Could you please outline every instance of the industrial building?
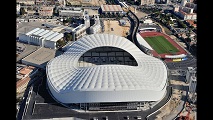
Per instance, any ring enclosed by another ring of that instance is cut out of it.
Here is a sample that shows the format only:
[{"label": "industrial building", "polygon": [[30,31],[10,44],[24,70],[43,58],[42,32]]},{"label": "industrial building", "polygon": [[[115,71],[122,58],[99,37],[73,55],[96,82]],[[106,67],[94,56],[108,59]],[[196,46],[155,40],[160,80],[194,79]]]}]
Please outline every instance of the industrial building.
[{"label": "industrial building", "polygon": [[105,14],[111,13],[109,14],[119,14],[123,13],[123,10],[120,5],[101,5],[101,12]]},{"label": "industrial building", "polygon": [[49,61],[46,67],[47,81],[48,89],[54,99],[64,105],[70,106],[74,105],[80,109],[87,110],[134,110],[141,109],[145,102],[154,102],[159,101],[165,96],[167,85],[167,68],[164,62],[159,59],[153,57],[145,54],[130,41],[124,37],[108,34],[92,34],[81,38],[70,45],[67,51],[63,54]]},{"label": "industrial building", "polygon": [[26,43],[40,46],[49,48],[54,49],[56,49],[56,42],[64,37],[64,34],[56,32],[54,32],[52,31],[39,28],[36,28],[32,30],[25,34],[20,33],[19,36],[19,40]]}]

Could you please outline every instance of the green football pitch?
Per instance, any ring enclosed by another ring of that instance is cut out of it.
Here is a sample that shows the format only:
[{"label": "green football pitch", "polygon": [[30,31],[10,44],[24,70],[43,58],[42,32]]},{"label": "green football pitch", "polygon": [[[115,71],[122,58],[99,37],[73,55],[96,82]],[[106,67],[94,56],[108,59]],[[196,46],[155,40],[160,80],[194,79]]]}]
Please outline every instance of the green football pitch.
[{"label": "green football pitch", "polygon": [[146,37],[144,38],[149,45],[159,54],[169,53],[174,54],[177,52],[179,52],[179,50],[174,46],[165,38],[162,36],[156,36],[154,37]]}]

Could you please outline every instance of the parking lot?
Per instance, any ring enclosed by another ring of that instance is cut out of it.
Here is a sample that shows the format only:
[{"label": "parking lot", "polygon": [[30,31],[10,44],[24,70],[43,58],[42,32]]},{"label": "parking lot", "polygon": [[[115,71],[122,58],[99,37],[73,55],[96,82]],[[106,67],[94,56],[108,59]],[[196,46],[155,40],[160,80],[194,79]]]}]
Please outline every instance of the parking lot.
[{"label": "parking lot", "polygon": [[17,28],[16,33],[18,34],[16,34],[18,38],[19,34],[20,33],[26,33],[32,30],[37,27],[39,28],[43,28],[42,24],[45,22],[41,22],[37,21],[39,22],[23,22],[17,23]]},{"label": "parking lot", "polygon": [[105,29],[104,33],[117,35],[120,36],[125,37],[128,35],[125,33],[129,32],[130,27],[130,23],[127,19],[126,21],[126,25],[121,26],[120,24],[119,26],[119,21],[115,20],[105,20],[103,21],[104,25],[104,29]]}]

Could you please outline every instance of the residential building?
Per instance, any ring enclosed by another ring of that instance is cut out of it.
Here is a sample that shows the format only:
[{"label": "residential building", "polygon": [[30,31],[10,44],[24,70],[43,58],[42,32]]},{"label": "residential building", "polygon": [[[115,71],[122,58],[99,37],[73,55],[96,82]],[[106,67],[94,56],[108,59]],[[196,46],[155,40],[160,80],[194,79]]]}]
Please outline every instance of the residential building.
[{"label": "residential building", "polygon": [[17,4],[16,5],[16,14],[19,15],[20,13],[20,8],[21,8],[19,3]]},{"label": "residential building", "polygon": [[181,0],[181,6],[185,6],[185,5],[187,2],[187,0]]},{"label": "residential building", "polygon": [[189,83],[190,83],[192,75],[193,76],[195,76],[196,72],[196,69],[192,67],[188,67],[187,69],[186,76],[186,81],[184,82]]},{"label": "residential building", "polygon": [[155,0],[141,0],[141,5],[154,5],[155,4]]},{"label": "residential building", "polygon": [[179,8],[181,8],[177,5],[174,5],[173,8],[173,12],[179,12]]},{"label": "residential building", "polygon": [[178,12],[178,14],[180,17],[181,18],[184,20],[196,20],[197,18],[197,14],[195,13],[187,13],[181,10]]},{"label": "residential building", "polygon": [[189,92],[194,93],[196,92],[197,80],[198,79],[194,76],[191,76],[190,79],[191,79],[189,85]]},{"label": "residential building", "polygon": [[17,3],[22,3],[26,5],[34,5],[35,4],[35,0],[16,0]]},{"label": "residential building", "polygon": [[[23,66],[17,66],[17,72],[16,76],[17,80],[16,85],[16,92],[19,93],[25,92],[24,91],[32,77],[38,72],[38,69],[32,66],[27,66],[21,67]],[[20,68],[22,69],[19,69]]]},{"label": "residential building", "polygon": [[64,10],[60,9],[59,12],[59,16],[82,16],[84,11],[80,8],[74,8],[72,9],[62,9]]}]

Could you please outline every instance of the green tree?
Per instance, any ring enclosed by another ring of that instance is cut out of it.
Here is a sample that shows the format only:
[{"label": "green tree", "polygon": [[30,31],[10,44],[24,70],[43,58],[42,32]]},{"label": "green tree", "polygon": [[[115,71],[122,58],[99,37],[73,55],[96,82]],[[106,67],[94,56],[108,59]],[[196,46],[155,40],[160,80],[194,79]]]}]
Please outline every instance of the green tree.
[{"label": "green tree", "polygon": [[53,15],[58,16],[59,14],[59,10],[56,9],[56,6],[53,10]]},{"label": "green tree", "polygon": [[20,8],[20,15],[22,15],[26,14],[26,12],[24,8]]},{"label": "green tree", "polygon": [[27,10],[32,10],[32,8],[31,7],[27,7]]},{"label": "green tree", "polygon": [[63,40],[59,40],[56,42],[56,46],[59,48],[62,47],[67,43]]},{"label": "green tree", "polygon": [[72,39],[72,35],[70,34],[65,34],[65,38],[67,41],[71,41]]}]

